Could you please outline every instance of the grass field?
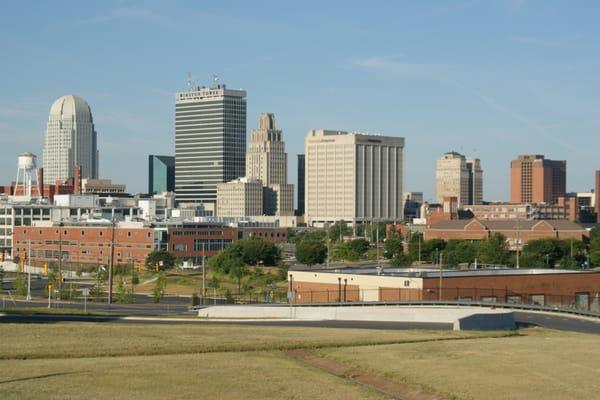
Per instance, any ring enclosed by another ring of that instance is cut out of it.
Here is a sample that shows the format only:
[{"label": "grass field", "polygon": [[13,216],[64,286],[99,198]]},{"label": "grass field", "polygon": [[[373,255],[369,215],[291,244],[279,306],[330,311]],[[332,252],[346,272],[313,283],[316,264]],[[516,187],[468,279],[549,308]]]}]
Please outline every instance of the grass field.
[{"label": "grass field", "polygon": [[282,349],[364,344],[411,342],[421,340],[466,339],[499,334],[495,333],[420,331],[381,331],[338,329],[220,325],[192,325],[87,323],[10,324],[0,324],[0,399],[72,398],[99,399],[130,398],[159,399],[187,399],[210,398],[245,399],[378,399],[386,398],[377,392],[302,364],[288,357]]},{"label": "grass field", "polygon": [[404,382],[451,399],[590,399],[599,397],[600,385],[596,379],[600,370],[595,364],[600,360],[600,338],[592,335],[565,333],[531,328],[516,333],[506,332],[467,332],[403,330],[397,331],[287,327],[267,327],[201,323],[172,325],[162,324],[78,323],[60,322],[43,324],[0,323],[0,399],[105,399],[124,398],[169,399],[223,398],[232,399],[382,399],[387,397],[372,388],[360,385],[347,376],[337,376],[290,357],[287,350],[315,351],[326,358],[360,370],[373,372],[391,382]]},{"label": "grass field", "polygon": [[330,349],[323,349],[319,351],[328,357],[384,375],[390,378],[431,388],[449,398],[498,400],[541,399],[547,400],[578,399],[600,399],[600,336],[544,330],[533,328],[524,331],[522,336],[509,338],[477,339],[466,341],[438,342]]}]

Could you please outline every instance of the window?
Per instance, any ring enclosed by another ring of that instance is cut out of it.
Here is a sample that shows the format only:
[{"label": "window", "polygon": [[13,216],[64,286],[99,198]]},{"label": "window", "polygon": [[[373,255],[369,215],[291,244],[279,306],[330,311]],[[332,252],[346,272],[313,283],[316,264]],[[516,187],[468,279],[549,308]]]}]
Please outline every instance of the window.
[{"label": "window", "polygon": [[128,237],[131,237],[132,234],[131,231],[128,231],[127,234]]},{"label": "window", "polygon": [[404,287],[409,287],[410,285],[410,281],[408,280],[404,280]]},{"label": "window", "polygon": [[85,231],[83,229],[81,232],[81,236],[84,236],[85,235]]}]

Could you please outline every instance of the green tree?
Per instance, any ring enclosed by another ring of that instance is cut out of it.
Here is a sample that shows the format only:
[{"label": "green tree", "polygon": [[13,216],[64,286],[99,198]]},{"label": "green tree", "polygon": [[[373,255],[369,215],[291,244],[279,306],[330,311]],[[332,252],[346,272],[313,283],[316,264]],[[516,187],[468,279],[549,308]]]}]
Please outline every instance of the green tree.
[{"label": "green tree", "polygon": [[411,259],[409,255],[402,252],[398,252],[400,253],[395,254],[393,258],[390,260],[390,264],[397,267],[403,267],[410,266],[412,263]]},{"label": "green tree", "polygon": [[15,278],[13,282],[13,286],[15,291],[17,295],[23,296],[27,295],[27,282],[25,278],[25,274],[17,272]]},{"label": "green tree", "polygon": [[508,265],[511,259],[510,253],[506,239],[504,235],[497,233],[495,233],[486,240],[480,241],[477,244],[477,251],[476,251],[478,262],[484,264]]},{"label": "green tree", "polygon": [[359,259],[359,255],[354,249],[349,242],[339,242],[334,245],[332,252],[332,259],[337,260],[355,261]]},{"label": "green tree", "polygon": [[344,236],[352,236],[352,231],[344,220],[340,220],[335,222],[332,226],[330,226],[328,231],[329,233],[329,239],[333,241],[342,241]]},{"label": "green tree", "polygon": [[301,263],[310,266],[323,263],[326,259],[327,255],[327,248],[325,244],[322,240],[316,240],[312,238],[304,238],[301,242],[296,245],[295,255],[297,260]]},{"label": "green tree", "polygon": [[600,227],[595,227],[590,231],[589,254],[589,259],[592,266],[596,267],[600,267]]},{"label": "green tree", "polygon": [[116,294],[115,298],[117,302],[124,303],[133,303],[134,296],[133,295],[131,288],[128,287],[127,288],[123,279],[118,279],[117,282]]},{"label": "green tree", "polygon": [[397,234],[385,240],[384,247],[383,256],[387,259],[391,259],[395,258],[399,254],[403,254],[403,241],[401,235]]},{"label": "green tree", "polygon": [[546,238],[530,241],[524,246],[522,254],[524,258],[524,263],[520,259],[520,264],[526,267],[538,267],[536,268],[547,267],[552,268],[559,264],[563,268],[574,268],[581,264],[585,258],[583,244],[581,241],[561,240],[553,238]]},{"label": "green tree", "polygon": [[153,299],[155,303],[159,303],[164,296],[167,285],[167,280],[165,275],[163,271],[159,272],[156,280],[155,285],[152,291]]},{"label": "green tree", "polygon": [[387,225],[391,222],[385,221],[379,221],[366,225],[365,232],[365,237],[371,242],[376,242],[379,236],[379,242],[383,242],[386,237],[387,231]]},{"label": "green tree", "polygon": [[160,271],[164,271],[172,268],[176,266],[177,259],[173,254],[166,250],[154,250],[147,256],[145,264],[147,269],[154,271],[157,269]]},{"label": "green tree", "polygon": [[248,271],[241,257],[234,253],[224,251],[215,256],[209,258],[208,263],[210,268],[215,272],[222,275],[227,275],[238,280],[238,292],[241,292],[241,280],[248,272]]},{"label": "green tree", "polygon": [[358,238],[350,241],[349,244],[350,247],[356,255],[360,258],[362,258],[369,249],[370,245],[368,241],[362,238]]}]

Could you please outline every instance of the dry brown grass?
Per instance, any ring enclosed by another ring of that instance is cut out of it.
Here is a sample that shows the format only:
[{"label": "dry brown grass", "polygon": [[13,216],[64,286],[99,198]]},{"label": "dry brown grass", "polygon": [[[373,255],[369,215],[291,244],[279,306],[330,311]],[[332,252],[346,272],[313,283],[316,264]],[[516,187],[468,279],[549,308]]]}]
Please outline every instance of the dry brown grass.
[{"label": "dry brown grass", "polygon": [[183,324],[77,323],[12,324],[0,324],[0,359],[51,358],[122,356],[197,353],[223,351],[244,351],[286,349],[304,347],[347,346],[362,344],[374,344],[477,337],[495,335],[499,333],[485,332],[419,331],[413,330],[391,331],[355,329],[337,329],[317,328],[233,325],[205,323]]},{"label": "dry brown grass", "polygon": [[571,399],[597,399],[600,395],[600,384],[597,378],[600,373],[600,336],[535,329],[524,330],[525,336],[507,338],[479,339],[464,341],[452,341],[331,349],[321,349],[320,353],[340,361],[376,372],[401,381],[418,384],[457,399],[515,400],[536,399],[554,400]]}]

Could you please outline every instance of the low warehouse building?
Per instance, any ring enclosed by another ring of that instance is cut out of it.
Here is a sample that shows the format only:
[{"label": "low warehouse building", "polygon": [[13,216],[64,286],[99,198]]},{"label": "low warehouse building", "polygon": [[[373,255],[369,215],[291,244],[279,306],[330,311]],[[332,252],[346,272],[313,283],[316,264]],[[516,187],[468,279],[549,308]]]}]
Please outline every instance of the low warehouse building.
[{"label": "low warehouse building", "polygon": [[354,302],[363,301],[418,301],[422,300],[467,301],[474,301],[566,306],[587,309],[599,310],[600,282],[600,271],[581,271],[550,269],[491,269],[469,270],[444,270],[441,274],[439,269],[387,268],[383,270],[375,268],[345,268],[334,270],[304,270],[290,271],[288,277],[289,289],[294,291],[293,295],[296,303]]}]

